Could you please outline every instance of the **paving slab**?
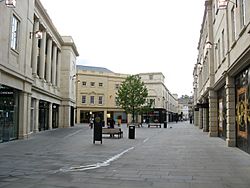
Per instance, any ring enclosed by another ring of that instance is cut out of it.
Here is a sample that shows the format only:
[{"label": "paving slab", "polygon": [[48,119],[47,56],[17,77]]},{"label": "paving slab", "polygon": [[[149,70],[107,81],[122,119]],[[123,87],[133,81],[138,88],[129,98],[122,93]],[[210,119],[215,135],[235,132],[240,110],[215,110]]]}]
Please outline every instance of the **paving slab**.
[{"label": "paving slab", "polygon": [[225,141],[219,138],[211,138],[204,132],[188,122],[180,122],[176,123],[171,123],[172,128],[136,128],[136,139],[128,139],[128,130],[125,124],[121,126],[124,133],[124,137],[120,139],[103,138],[103,144],[98,143],[93,144],[93,131],[85,124],[76,125],[75,127],[46,131],[31,135],[29,139],[23,140],[18,140],[0,144],[0,188],[16,187],[35,188],[50,188],[54,187],[63,188],[104,188],[109,187],[134,188],[138,187],[149,188],[207,188],[245,188],[250,187],[250,155],[237,148],[233,148],[227,147]]}]

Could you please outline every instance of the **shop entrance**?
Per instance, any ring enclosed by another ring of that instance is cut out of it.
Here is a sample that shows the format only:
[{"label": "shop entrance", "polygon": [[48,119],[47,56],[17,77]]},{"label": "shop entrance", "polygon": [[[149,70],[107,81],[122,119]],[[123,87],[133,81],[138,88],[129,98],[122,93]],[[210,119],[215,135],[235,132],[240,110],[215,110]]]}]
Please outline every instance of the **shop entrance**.
[{"label": "shop entrance", "polygon": [[218,136],[225,140],[226,138],[227,127],[226,126],[227,122],[226,124],[226,93],[224,88],[223,88],[219,91],[218,92]]},{"label": "shop entrance", "polygon": [[237,147],[238,147],[244,151],[250,153],[250,113],[249,98],[250,100],[249,93],[249,69],[244,70],[237,78],[236,76],[236,122],[237,142]]},{"label": "shop entrance", "polygon": [[5,142],[19,138],[18,137],[18,125],[17,121],[18,117],[18,92],[11,88],[0,85],[0,142]]},{"label": "shop entrance", "polygon": [[49,115],[49,107],[48,102],[44,101],[40,100],[42,101],[39,101],[39,131],[41,131],[48,130],[49,128],[48,123],[49,117],[48,119]]}]

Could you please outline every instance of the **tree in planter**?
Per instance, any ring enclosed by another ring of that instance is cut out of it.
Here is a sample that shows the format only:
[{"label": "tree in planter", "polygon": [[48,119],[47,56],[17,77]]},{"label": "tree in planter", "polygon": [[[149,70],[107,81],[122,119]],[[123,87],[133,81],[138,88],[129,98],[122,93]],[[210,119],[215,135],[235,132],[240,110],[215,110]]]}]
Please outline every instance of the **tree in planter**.
[{"label": "tree in planter", "polygon": [[117,104],[121,106],[125,111],[128,114],[132,114],[132,121],[134,124],[135,120],[135,115],[149,108],[148,104],[146,103],[146,99],[148,96],[148,91],[146,87],[139,76],[137,75],[132,75],[127,77],[125,81],[123,82],[122,83],[117,93]]}]

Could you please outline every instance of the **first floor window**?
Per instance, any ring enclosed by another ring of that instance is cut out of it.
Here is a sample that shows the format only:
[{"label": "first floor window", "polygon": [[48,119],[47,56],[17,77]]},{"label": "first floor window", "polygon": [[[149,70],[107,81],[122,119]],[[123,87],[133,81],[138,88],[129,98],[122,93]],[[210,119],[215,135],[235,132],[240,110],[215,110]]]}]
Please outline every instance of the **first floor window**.
[{"label": "first floor window", "polygon": [[90,104],[94,104],[94,96],[90,96]]},{"label": "first floor window", "polygon": [[99,102],[98,100],[99,105],[102,105],[103,103],[103,97],[101,96],[99,96]]},{"label": "first floor window", "polygon": [[19,28],[20,22],[17,18],[17,17],[13,15],[12,21],[12,25],[11,38],[11,48],[15,50],[19,49],[18,48],[18,40]]},{"label": "first floor window", "polygon": [[86,102],[86,96],[82,96],[82,103],[85,104]]}]

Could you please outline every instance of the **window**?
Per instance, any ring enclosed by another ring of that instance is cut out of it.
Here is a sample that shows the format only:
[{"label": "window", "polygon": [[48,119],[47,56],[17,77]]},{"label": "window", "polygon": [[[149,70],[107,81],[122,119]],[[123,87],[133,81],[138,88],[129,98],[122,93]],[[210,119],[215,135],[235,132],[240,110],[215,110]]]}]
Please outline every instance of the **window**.
[{"label": "window", "polygon": [[119,89],[119,84],[115,84],[115,89]]},{"label": "window", "polygon": [[234,5],[231,11],[231,23],[232,27],[231,25],[232,31],[232,41],[235,41],[236,37],[236,19],[235,15],[236,17],[235,12],[235,7]]},{"label": "window", "polygon": [[241,0],[240,3],[240,14],[241,24],[241,28],[243,28],[246,24],[246,0]]},{"label": "window", "polygon": [[149,75],[149,80],[153,80],[153,75]]},{"label": "window", "polygon": [[17,17],[13,15],[12,21],[12,25],[11,38],[11,48],[15,50],[19,49],[18,48],[18,41],[19,29],[20,21],[16,18]]},{"label": "window", "polygon": [[99,96],[98,100],[98,104],[101,105],[103,104],[103,96]]},{"label": "window", "polygon": [[91,84],[91,87],[93,87],[95,86],[95,82],[91,82],[90,86]]},{"label": "window", "polygon": [[86,104],[86,96],[82,96],[82,104]]},{"label": "window", "polygon": [[99,83],[99,87],[102,87],[103,85],[103,83]]},{"label": "window", "polygon": [[86,86],[87,85],[86,81],[83,81],[82,84],[82,86]]},{"label": "window", "polygon": [[94,96],[90,96],[90,104],[94,104]]}]

